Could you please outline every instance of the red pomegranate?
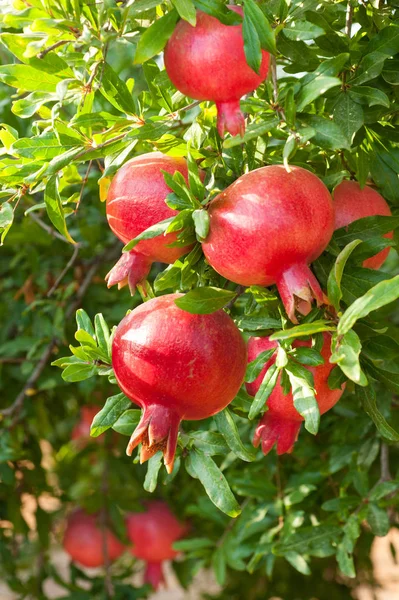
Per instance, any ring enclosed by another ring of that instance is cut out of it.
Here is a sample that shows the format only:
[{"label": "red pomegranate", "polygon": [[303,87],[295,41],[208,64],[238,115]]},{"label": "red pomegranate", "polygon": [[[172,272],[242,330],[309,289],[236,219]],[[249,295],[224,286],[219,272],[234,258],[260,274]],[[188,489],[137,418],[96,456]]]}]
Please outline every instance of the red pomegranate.
[{"label": "red pomegranate", "polygon": [[[335,210],[335,229],[339,229],[361,218],[377,215],[387,216],[391,216],[391,212],[387,203],[381,195],[375,190],[367,185],[362,189],[358,182],[345,180],[341,182],[335,189],[333,193],[333,197]],[[367,259],[363,263],[363,267],[371,269],[379,269],[383,264],[389,253],[390,248],[386,248],[375,255]],[[392,239],[393,231],[384,235],[384,237]]]},{"label": "red pomegranate", "polygon": [[[85,567],[98,567],[105,564],[105,558],[103,550],[104,542],[98,515],[85,513],[82,509],[78,509],[69,516],[63,542],[64,549],[74,561]],[[111,562],[117,559],[124,551],[124,547],[110,530],[106,529],[106,540],[108,557]]]},{"label": "red pomegranate", "polygon": [[95,416],[102,408],[98,406],[83,406],[80,411],[80,418],[79,422],[75,425],[72,431],[71,438],[76,441],[78,445],[83,447],[90,441],[103,442],[103,437],[91,438],[90,435],[90,431],[92,422]]},{"label": "red pomegranate", "polygon": [[129,456],[138,444],[142,444],[140,460],[144,462],[160,449],[164,454],[164,460],[168,473],[172,471],[180,420],[198,420],[206,418],[219,412],[233,400],[243,381],[246,364],[246,347],[238,329],[231,318],[223,311],[202,315],[192,314],[177,307],[175,301],[182,294],[171,294],[150,300],[137,308],[125,317],[116,329],[112,350],[112,361],[116,378],[121,389],[131,400],[143,408],[143,415],[128,444],[127,451]]},{"label": "red pomegranate", "polygon": [[162,561],[175,559],[177,552],[172,548],[173,543],[185,535],[188,527],[179,522],[164,502],[160,501],[152,501],[148,503],[146,511],[141,513],[131,514],[126,518],[127,534],[134,547],[128,550],[137,558],[147,562],[144,579],[156,589],[164,582],[162,567]]},{"label": "red pomegranate", "polygon": [[[113,179],[107,196],[106,209],[109,226],[117,237],[126,244],[149,227],[178,213],[166,206],[165,199],[171,191],[165,182],[162,170],[172,175],[177,171],[181,173],[187,181],[188,173],[185,158],[167,156],[159,152],[155,152],[138,156],[130,160],[118,171]],[[128,283],[133,295],[136,285],[146,279],[154,261],[172,264],[181,256],[189,251],[190,247],[169,246],[177,240],[177,232],[140,241],[132,251],[125,253],[105,278],[109,287],[117,283],[120,288]]]},{"label": "red pomegranate", "polygon": [[210,223],[210,234],[202,245],[205,255],[210,265],[222,276],[245,286],[254,285],[268,286],[275,283],[290,319],[296,323],[295,308],[306,314],[314,297],[319,305],[325,301],[320,286],[308,265],[320,255],[330,241],[334,226],[334,212],[332,199],[327,189],[317,176],[300,167],[291,167],[289,172],[281,165],[272,165],[255,170],[243,175],[212,201],[209,207]]},{"label": "red pomegranate", "polygon": [[[263,453],[266,455],[276,443],[278,455],[291,452],[297,439],[303,418],[294,407],[292,392],[284,395],[279,376],[277,383],[267,402],[268,411],[262,417],[256,429],[253,442],[256,448],[261,442]],[[329,410],[337,403],[341,396],[344,388],[331,390],[327,381],[330,373],[334,366],[329,361],[331,354],[331,335],[323,332],[323,346],[320,352],[325,362],[321,365],[314,367],[305,367],[314,375],[314,388],[316,392],[316,398],[321,415]],[[248,362],[252,361],[262,352],[278,346],[277,342],[270,341],[268,337],[254,337],[249,339],[248,348]],[[245,385],[250,395],[255,396],[267,370],[275,361],[275,355],[273,355],[254,382]],[[311,346],[311,341],[296,340],[292,347]]]},{"label": "red pomegranate", "polygon": [[[218,131],[222,137],[226,130],[233,135],[243,134],[245,129],[244,116],[240,109],[240,98],[258,87],[267,76],[270,56],[267,52],[262,51],[262,60],[259,76],[248,65],[245,58],[242,25],[229,26],[222,24],[219,20],[200,11],[197,11],[197,20],[195,28],[183,19],[179,22],[165,48],[164,57],[166,70],[174,86],[187,96],[200,100],[210,100],[215,101],[218,113],[217,125]],[[230,9],[242,15],[242,8],[229,5]]]}]

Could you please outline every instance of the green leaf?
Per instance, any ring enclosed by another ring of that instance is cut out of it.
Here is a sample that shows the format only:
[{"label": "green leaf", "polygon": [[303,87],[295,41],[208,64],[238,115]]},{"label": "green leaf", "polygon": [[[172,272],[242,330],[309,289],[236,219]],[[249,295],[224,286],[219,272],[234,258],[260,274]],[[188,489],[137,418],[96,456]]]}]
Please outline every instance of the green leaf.
[{"label": "green leaf", "polygon": [[353,251],[361,242],[361,240],[353,240],[340,252],[330,273],[328,278],[327,287],[328,297],[337,312],[340,310],[340,302],[342,298],[341,283],[343,272],[347,261]]},{"label": "green leaf", "polygon": [[161,4],[161,0],[136,0],[132,3],[134,4],[129,7],[130,9],[130,13],[133,17],[134,16],[143,12],[145,12]]},{"label": "green leaf", "polygon": [[344,335],[351,329],[358,319],[365,317],[371,312],[380,308],[396,300],[399,296],[399,274],[397,276],[379,283],[372,288],[365,294],[359,298],[345,311],[340,320],[338,326],[337,331],[339,335]]},{"label": "green leaf", "polygon": [[105,354],[109,357],[111,356],[110,339],[110,332],[107,324],[102,314],[101,313],[95,315],[94,323],[95,327],[95,333],[98,345]]},{"label": "green leaf", "polygon": [[14,219],[14,212],[12,206],[8,202],[4,202],[0,207],[0,223],[1,237],[1,241],[0,245],[3,245],[4,239],[12,224]]},{"label": "green leaf", "polygon": [[387,422],[378,409],[375,390],[373,386],[370,385],[364,388],[356,387],[356,394],[359,400],[360,400],[365,411],[372,420],[381,436],[390,441],[395,442],[399,442],[399,433],[394,430]]},{"label": "green leaf", "polygon": [[270,396],[277,382],[278,377],[280,372],[276,365],[272,364],[267,371],[257,392],[251,405],[248,417],[251,420],[257,417],[261,413],[265,406],[266,402]]},{"label": "green leaf", "polygon": [[[252,0],[244,0],[244,24],[246,19],[250,19],[257,33],[261,48],[273,54],[276,54],[276,45],[274,32],[267,18],[258,5]],[[244,45],[245,43],[245,35],[244,37]]]},{"label": "green leaf", "polygon": [[229,451],[229,449],[225,442],[223,436],[219,433],[211,431],[191,431],[190,434],[190,439],[193,440],[195,446],[209,455],[216,455],[225,456]]},{"label": "green leaf", "polygon": [[215,551],[212,556],[211,561],[212,567],[215,574],[216,580],[219,585],[222,586],[224,585],[226,577],[226,560],[225,551],[223,545],[218,547],[217,547]]},{"label": "green leaf", "polygon": [[338,545],[337,553],[336,555],[339,568],[344,575],[348,577],[352,578],[356,577],[356,573],[355,569],[352,555],[347,551],[342,543]]},{"label": "green leaf", "polygon": [[172,10],[162,17],[158,19],[143,32],[137,45],[134,61],[135,64],[140,64],[145,62],[162,51],[173,32],[175,26],[178,19],[178,14],[176,10]]},{"label": "green leaf", "polygon": [[113,426],[127,409],[131,407],[131,401],[122,393],[108,398],[102,410],[98,413],[96,415],[91,426],[90,435],[93,437],[97,437],[104,432]]},{"label": "green leaf", "polygon": [[390,521],[386,509],[383,509],[373,502],[368,503],[366,518],[369,525],[374,535],[382,537],[388,534],[390,527]]},{"label": "green leaf", "polygon": [[194,4],[192,0],[172,0],[172,3],[176,9],[182,19],[186,20],[188,22],[194,27],[196,26],[196,10]]},{"label": "green leaf", "polygon": [[184,552],[189,552],[195,550],[201,550],[207,548],[214,547],[215,541],[208,538],[190,538],[188,539],[178,540],[173,543],[173,549],[177,551]]},{"label": "green leaf", "polygon": [[346,135],[345,135],[337,124],[330,120],[319,116],[312,116],[307,119],[307,124],[316,131],[316,135],[312,137],[312,141],[323,148],[331,150],[348,149],[350,148],[350,143]]},{"label": "green leaf", "polygon": [[351,143],[356,132],[361,128],[364,123],[364,116],[362,107],[357,103],[346,93],[342,92],[340,95],[334,108],[333,115],[334,122],[338,125],[348,141]]},{"label": "green leaf", "polygon": [[300,90],[297,96],[297,112],[302,112],[304,108],[331,88],[341,84],[341,80],[336,77],[328,76],[324,74],[318,74],[315,78],[304,85]]},{"label": "green leaf", "polygon": [[0,66],[0,81],[12,87],[27,91],[55,92],[57,84],[61,81],[60,77],[46,72],[43,70],[39,70],[27,65],[17,64],[8,65]]},{"label": "green leaf", "polygon": [[214,416],[217,427],[219,431],[223,436],[230,449],[242,460],[248,462],[252,462],[255,458],[255,452],[252,450],[248,450],[243,444],[239,435],[236,424],[228,408],[227,408]]},{"label": "green leaf", "polygon": [[375,105],[382,105],[389,108],[390,104],[389,98],[384,92],[377,88],[365,86],[351,86],[347,92],[352,99],[360,104],[365,104],[371,107]]},{"label": "green leaf", "polygon": [[316,333],[327,331],[335,331],[335,327],[331,321],[319,320],[308,323],[306,323],[284,330],[278,331],[272,334],[269,339],[272,341],[277,340],[285,340],[300,337],[312,335]]},{"label": "green leaf", "polygon": [[275,352],[277,348],[272,348],[262,352],[252,361],[247,365],[246,373],[245,378],[245,382],[250,383],[256,380],[265,365]]},{"label": "green leaf", "polygon": [[81,362],[77,362],[66,367],[62,374],[63,379],[68,382],[77,382],[85,380],[95,375],[96,373],[96,369],[94,365]]},{"label": "green leaf", "polygon": [[330,389],[341,389],[343,384],[344,383],[345,383],[347,379],[345,375],[341,369],[337,366],[335,366],[330,373],[330,374],[328,378],[328,385]]},{"label": "green leaf", "polygon": [[210,221],[209,213],[203,209],[199,209],[192,212],[192,217],[194,222],[196,235],[198,241],[201,242],[205,241],[209,233]]},{"label": "green leaf", "polygon": [[399,491],[399,483],[394,481],[384,481],[377,484],[372,490],[369,495],[369,501],[377,501],[385,497],[385,496],[393,494]]},{"label": "green leaf", "polygon": [[132,95],[129,91],[125,82],[119,77],[108,63],[103,63],[97,73],[96,80],[100,84],[99,89],[102,95],[116,108],[123,113],[130,114],[134,114],[135,112]]},{"label": "green leaf", "polygon": [[91,320],[86,311],[82,309],[78,309],[76,312],[76,321],[78,330],[83,330],[87,332],[94,340],[95,336],[95,331],[92,324]]},{"label": "green leaf", "polygon": [[303,377],[303,373],[298,369],[299,365],[289,360],[285,368],[291,384],[294,403],[294,405],[299,414],[305,419],[305,429],[315,436],[318,431],[320,420],[320,414],[313,387],[309,385],[309,381]]},{"label": "green leaf", "polygon": [[61,143],[54,133],[47,132],[38,137],[24,138],[17,140],[13,143],[10,149],[11,154],[20,156],[25,158],[29,158],[37,160],[48,160],[56,157],[68,148],[75,148],[79,145],[77,140],[72,138],[70,139],[69,144],[65,142]]},{"label": "green leaf", "polygon": [[296,41],[302,40],[304,41],[308,40],[312,40],[324,34],[324,30],[320,27],[308,21],[304,20],[292,20],[286,24],[286,26],[284,29],[284,34],[288,39]]},{"label": "green leaf", "polygon": [[215,506],[230,517],[235,518],[242,512],[223,474],[213,460],[208,456],[196,448],[195,450],[191,451],[188,459],[190,467],[202,484],[208,496]]},{"label": "green leaf", "polygon": [[154,238],[164,234],[168,228],[169,225],[174,221],[175,217],[170,217],[153,225],[141,233],[127,244],[123,247],[123,252],[128,252],[134,248],[141,240],[145,240]]},{"label": "green leaf", "polygon": [[50,220],[59,232],[71,243],[75,244],[75,242],[70,235],[67,228],[65,217],[58,190],[58,181],[56,176],[52,176],[48,181],[45,188],[44,199],[48,216]]},{"label": "green leaf", "polygon": [[273,116],[273,117],[264,118],[261,122],[255,123],[251,123],[246,129],[244,136],[238,135],[225,139],[223,143],[224,148],[231,148],[257,138],[267,133],[279,124],[279,119]]},{"label": "green leaf", "polygon": [[304,365],[309,366],[318,366],[324,364],[324,360],[322,356],[319,351],[313,348],[301,346],[294,349],[290,354],[295,360]]},{"label": "green leaf", "polygon": [[285,554],[284,553],[284,558],[300,573],[304,575],[310,575],[311,573],[308,565],[302,555],[295,552],[291,551]]},{"label": "green leaf", "polygon": [[237,322],[238,327],[244,331],[252,332],[265,330],[270,329],[276,329],[281,327],[281,321],[282,320],[267,316],[256,316],[241,317]]},{"label": "green leaf", "polygon": [[149,459],[148,464],[146,476],[144,482],[143,487],[147,492],[152,493],[154,492],[157,486],[158,474],[162,463],[163,453],[159,451]]},{"label": "green leaf", "polygon": [[262,58],[262,50],[257,28],[250,15],[247,11],[245,5],[242,29],[244,42],[244,50],[247,63],[255,73],[259,75]]},{"label": "green leaf", "polygon": [[334,334],[332,340],[332,354],[330,358],[330,362],[339,366],[346,376],[360,386],[368,386],[368,381],[360,365],[359,358],[361,350],[361,343],[359,337],[353,330],[349,330],[344,335]]},{"label": "green leaf", "polygon": [[390,25],[380,30],[376,35],[372,37],[366,49],[365,55],[374,52],[379,52],[384,54],[387,56],[391,56],[399,52],[399,26],[392,23]]},{"label": "green leaf", "polygon": [[112,426],[112,427],[116,432],[126,436],[130,437],[137,426],[140,420],[141,416],[141,410],[137,409],[129,409],[122,413],[120,417],[117,420]]},{"label": "green leaf", "polygon": [[210,286],[208,287],[204,287],[196,288],[190,291],[183,296],[175,300],[175,304],[182,309],[193,314],[209,314],[221,309],[235,296],[235,292]]}]

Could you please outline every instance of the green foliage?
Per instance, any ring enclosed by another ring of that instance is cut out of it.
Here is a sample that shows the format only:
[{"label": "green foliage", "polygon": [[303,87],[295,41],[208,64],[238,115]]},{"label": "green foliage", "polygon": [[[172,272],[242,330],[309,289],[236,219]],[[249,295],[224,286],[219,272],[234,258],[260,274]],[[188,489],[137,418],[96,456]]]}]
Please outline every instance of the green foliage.
[{"label": "green foliage", "polygon": [[[45,598],[44,582],[52,577],[71,600],[107,597],[103,574],[91,576],[72,565],[65,580],[52,562],[52,545],[61,541],[62,524],[71,508],[80,505],[90,511],[104,510],[114,531],[124,541],[123,515],[138,510],[151,495],[163,499],[192,526],[186,538],[174,544],[185,555],[172,566],[184,588],[201,568],[211,567],[222,589],[214,598],[224,599],[281,597],[285,600],[351,598],[357,572],[372,582],[368,556],[373,537],[387,534],[398,507],[398,455],[399,331],[398,327],[399,263],[395,250],[399,226],[399,134],[397,120],[399,72],[399,3],[348,3],[340,0],[242,1],[243,18],[220,0],[53,1],[3,2],[0,18],[0,196],[1,276],[0,387],[2,394],[0,453],[0,568],[2,577],[18,598]],[[112,326],[143,301],[140,293],[106,288],[103,280],[122,250],[107,226],[103,202],[112,177],[129,158],[154,150],[188,159],[189,185],[179,173],[163,175],[171,191],[165,202],[178,214],[147,229],[124,247],[126,253],[141,241],[175,231],[178,245],[193,249],[169,267],[155,265],[141,291],[144,297],[181,291],[177,306],[198,315],[226,309],[245,336],[267,335],[279,345],[248,364],[246,382],[252,382],[271,361],[255,399],[242,388],[228,408],[204,422],[186,421],[180,434],[174,471],[167,475],[157,452],[145,466],[124,454],[126,442],[140,420],[140,410],[117,387],[111,363]],[[335,232],[327,249],[312,266],[331,304],[314,309],[295,326],[289,324],[275,288],[243,288],[221,278],[205,261],[201,247],[209,232],[208,202],[244,173],[268,164],[300,165],[319,175],[331,192],[343,179],[356,179],[362,185],[374,185],[389,203],[394,216],[367,217]],[[248,118],[245,136],[218,138],[214,105],[206,101],[193,103],[174,88],[162,67],[161,54],[180,17],[195,25],[197,8],[230,25],[242,24],[247,62],[258,73],[263,49],[274,54],[269,77],[240,104]],[[254,427],[279,377],[305,422],[293,454],[278,459],[274,450],[266,457],[251,445]],[[323,363],[319,345],[324,331],[332,336],[330,389],[347,386],[338,405],[320,419],[311,369]],[[130,585],[134,558],[127,553],[110,570],[116,599],[148,597],[149,588]],[[83,446],[70,438],[85,405],[99,408]],[[381,271],[362,268],[363,261],[389,246],[394,247]],[[27,496],[33,503],[35,527],[24,508]],[[394,230],[394,239],[382,237]]]}]

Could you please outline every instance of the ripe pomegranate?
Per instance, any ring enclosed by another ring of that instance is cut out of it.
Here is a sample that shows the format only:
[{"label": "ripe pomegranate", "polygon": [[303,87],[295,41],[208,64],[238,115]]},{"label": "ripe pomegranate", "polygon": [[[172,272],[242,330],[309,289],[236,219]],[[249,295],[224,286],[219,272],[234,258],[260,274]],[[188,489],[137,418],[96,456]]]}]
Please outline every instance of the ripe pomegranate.
[{"label": "ripe pomegranate", "polygon": [[[127,162],[115,175],[108,192],[106,207],[108,223],[114,234],[126,244],[149,227],[179,212],[169,208],[164,201],[171,191],[164,181],[163,170],[173,175],[178,170],[187,181],[188,173],[185,158],[167,156],[159,152],[154,152],[135,157]],[[136,285],[146,279],[154,261],[172,264],[181,256],[189,251],[191,247],[170,247],[177,240],[177,232],[140,241],[134,249],[128,253],[124,253],[112,270],[107,274],[106,279],[109,287],[117,283],[120,288],[128,283],[133,295]]]},{"label": "ripe pomegranate", "polygon": [[329,243],[334,228],[334,212],[332,199],[327,189],[317,176],[300,167],[291,167],[289,172],[281,165],[272,165],[255,170],[243,175],[213,200],[209,206],[210,232],[202,247],[208,262],[219,274],[239,284],[269,286],[275,282],[290,320],[296,322],[295,309],[297,308],[304,314],[309,311],[312,298],[316,298],[318,304],[323,304],[324,298],[320,285],[307,265],[317,258]]},{"label": "ripe pomegranate", "polygon": [[[245,121],[239,102],[241,97],[257,88],[267,77],[270,55],[262,50],[262,60],[259,76],[247,64],[244,51],[244,44],[241,24],[230,26],[222,24],[219,20],[200,11],[197,11],[197,20],[195,28],[183,19],[179,22],[165,48],[164,57],[166,70],[174,86],[187,96],[200,100],[215,100],[218,113],[217,126],[220,137],[227,131],[233,135],[243,134],[245,130]],[[242,15],[242,8],[229,5],[230,9]]]},{"label": "ripe pomegranate", "polygon": [[71,437],[80,447],[84,447],[89,441],[94,441],[102,443],[103,439],[102,437],[92,438],[90,436],[90,431],[92,422],[95,416],[102,408],[98,406],[83,406],[80,411],[80,420],[74,427],[72,431]]},{"label": "ripe pomegranate", "polygon": [[[104,547],[104,543],[103,534],[98,519],[98,515],[92,514],[87,514],[83,509],[78,509],[71,514],[68,519],[63,541],[64,550],[69,554],[73,561],[77,562],[86,567],[98,567],[105,564]],[[106,529],[106,540],[108,557],[111,562],[117,559],[124,551],[124,547],[110,530]]]},{"label": "ripe pomegranate", "polygon": [[[333,195],[335,210],[335,230],[343,227],[361,218],[377,215],[387,216],[391,216],[391,212],[387,203],[381,195],[375,190],[367,185],[362,189],[358,182],[345,180],[341,182],[334,190]],[[363,267],[371,269],[379,269],[387,258],[390,249],[389,246],[363,262]],[[384,237],[392,239],[393,231],[384,235]]]},{"label": "ripe pomegranate", "polygon": [[135,557],[147,562],[144,580],[152,585],[155,590],[164,582],[164,577],[161,562],[174,559],[178,554],[172,547],[173,543],[185,535],[188,527],[178,521],[165,503],[161,501],[152,501],[148,503],[146,511],[141,513],[131,514],[126,519],[128,537],[133,545],[129,550]]},{"label": "ripe pomegranate", "polygon": [[131,437],[127,449],[128,456],[138,444],[142,444],[140,460],[144,462],[161,449],[168,473],[172,471],[180,420],[198,420],[206,418],[219,412],[233,400],[243,381],[246,364],[246,347],[238,329],[231,318],[224,311],[203,315],[191,314],[177,307],[175,301],[182,294],[171,294],[150,300],[135,309],[122,320],[115,332],[112,350],[112,361],[116,378],[121,389],[132,401],[144,409],[141,420]]},{"label": "ripe pomegranate", "polygon": [[[261,419],[256,429],[253,442],[256,448],[261,442],[263,453],[266,455],[276,443],[278,455],[291,452],[297,439],[303,418],[294,407],[292,392],[284,396],[280,375],[273,391],[267,401],[268,410]],[[331,390],[327,381],[330,373],[334,366],[329,361],[331,354],[331,335],[323,332],[323,346],[321,350],[321,354],[324,360],[324,364],[314,367],[305,367],[314,375],[314,387],[320,414],[324,414],[336,404],[342,395],[344,388]],[[254,337],[249,339],[248,348],[248,362],[252,361],[262,352],[278,346],[277,342],[270,341],[268,337]],[[255,396],[269,367],[275,362],[276,358],[274,354],[265,365],[260,374],[254,382],[245,385],[250,395]],[[311,347],[311,341],[296,340],[292,347]]]}]

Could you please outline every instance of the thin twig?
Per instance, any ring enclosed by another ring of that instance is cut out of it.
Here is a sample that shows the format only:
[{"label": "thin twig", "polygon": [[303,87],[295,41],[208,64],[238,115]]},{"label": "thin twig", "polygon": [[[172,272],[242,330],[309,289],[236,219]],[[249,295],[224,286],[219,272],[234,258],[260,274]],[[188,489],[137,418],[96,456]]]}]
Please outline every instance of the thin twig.
[{"label": "thin twig", "polygon": [[36,223],[45,231],[50,235],[60,240],[69,245],[71,243],[70,242],[54,229],[43,221],[40,218],[36,213],[30,211],[29,216],[35,223]]},{"label": "thin twig", "polygon": [[350,39],[351,35],[352,23],[353,17],[353,13],[354,9],[351,0],[348,0],[346,12],[346,16],[345,31],[346,34]]},{"label": "thin twig", "polygon": [[236,288],[234,297],[224,306],[224,309],[228,310],[231,309],[234,304],[237,300],[245,291],[246,287],[241,285],[238,285]]},{"label": "thin twig", "polygon": [[74,160],[79,159],[89,152],[101,150],[103,148],[115,142],[122,140],[129,132],[124,132],[126,133],[119,134],[119,135],[109,139],[104,142],[103,143],[96,146],[91,146],[90,148],[86,148],[76,155],[75,154]]},{"label": "thin twig", "polygon": [[78,210],[83,196],[84,189],[88,181],[89,176],[92,166],[93,162],[94,161],[90,160],[84,179],[83,179],[81,188],[77,204],[76,203],[75,214]]},{"label": "thin twig", "polygon": [[41,59],[45,56],[51,51],[63,45],[70,43],[71,43],[75,40],[61,40],[46,48],[37,55],[37,58]]},{"label": "thin twig", "polygon": [[63,278],[70,268],[72,267],[76,260],[79,252],[80,246],[79,244],[76,244],[71,258],[68,262],[55,282],[47,294],[47,298],[48,298],[55,292]]},{"label": "thin twig", "polygon": [[31,362],[29,359],[25,358],[20,358],[14,357],[16,358],[10,358],[6,357],[2,358],[0,356],[0,364],[21,364],[25,362]]},{"label": "thin twig", "polygon": [[104,578],[104,585],[107,598],[114,598],[114,591],[110,568],[110,561],[108,545],[107,526],[107,518],[108,514],[107,507],[107,498],[109,489],[108,486],[108,463],[106,460],[105,462],[102,475],[101,491],[104,502],[104,505],[100,513],[100,523],[102,538],[102,549],[103,553],[105,577]]},{"label": "thin twig", "polygon": [[[276,59],[274,55],[271,55],[270,60],[270,68],[272,81],[273,89],[273,100],[276,105],[277,105],[278,101],[278,91],[277,70],[277,66]],[[281,110],[283,113],[282,109],[278,109]]]},{"label": "thin twig", "polygon": [[389,462],[389,449],[386,443],[382,443],[381,446],[380,456],[381,476],[380,481],[384,482],[385,481],[390,481],[392,478],[390,471]]}]

